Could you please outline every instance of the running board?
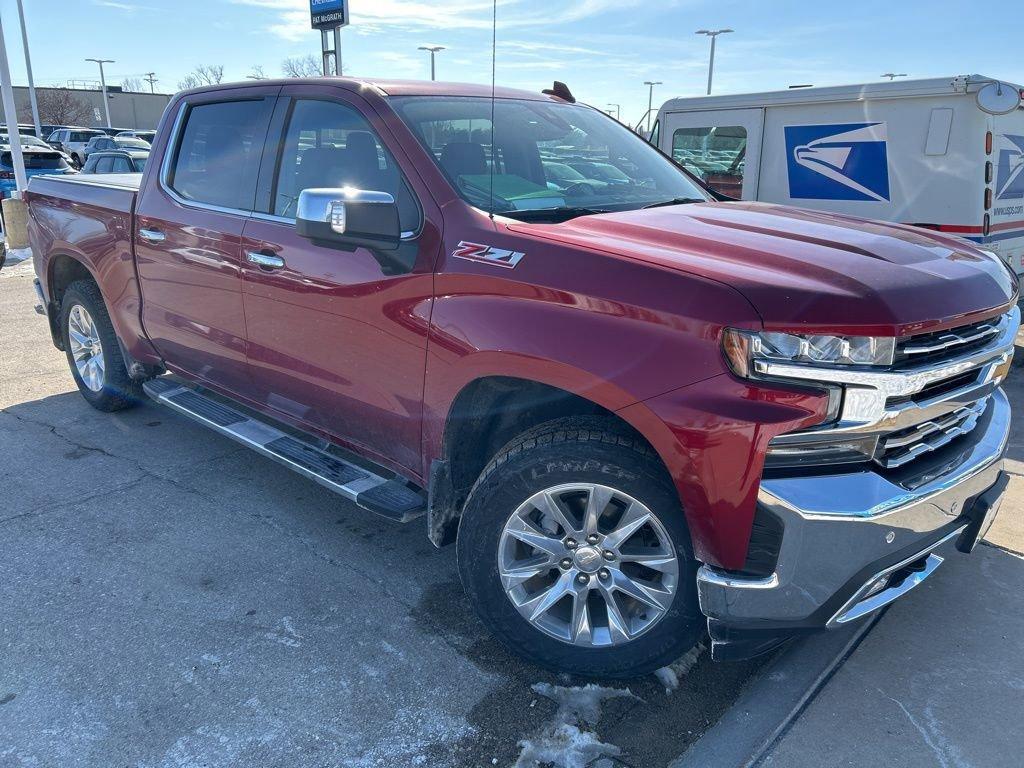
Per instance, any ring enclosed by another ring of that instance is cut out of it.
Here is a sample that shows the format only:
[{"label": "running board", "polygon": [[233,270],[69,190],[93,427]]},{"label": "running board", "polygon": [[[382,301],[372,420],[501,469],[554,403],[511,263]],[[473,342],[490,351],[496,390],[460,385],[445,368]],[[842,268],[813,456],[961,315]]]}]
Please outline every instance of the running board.
[{"label": "running board", "polygon": [[144,383],[142,388],[150,398],[221,434],[234,440],[312,480],[368,510],[398,522],[407,522],[426,513],[426,504],[422,495],[398,479],[388,479],[324,451],[263,421],[256,419],[199,392],[171,378],[157,378]]}]

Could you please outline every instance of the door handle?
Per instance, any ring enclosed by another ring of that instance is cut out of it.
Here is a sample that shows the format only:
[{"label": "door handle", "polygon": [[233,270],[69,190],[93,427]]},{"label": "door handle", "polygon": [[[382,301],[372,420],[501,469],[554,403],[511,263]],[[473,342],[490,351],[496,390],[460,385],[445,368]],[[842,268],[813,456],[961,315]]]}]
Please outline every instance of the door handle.
[{"label": "door handle", "polygon": [[285,260],[281,257],[275,255],[271,255],[259,252],[247,252],[247,260],[251,263],[263,269],[270,270],[279,269],[285,267]]},{"label": "door handle", "polygon": [[138,234],[143,239],[149,242],[156,243],[164,241],[166,237],[164,233],[159,230],[153,229],[140,229]]}]

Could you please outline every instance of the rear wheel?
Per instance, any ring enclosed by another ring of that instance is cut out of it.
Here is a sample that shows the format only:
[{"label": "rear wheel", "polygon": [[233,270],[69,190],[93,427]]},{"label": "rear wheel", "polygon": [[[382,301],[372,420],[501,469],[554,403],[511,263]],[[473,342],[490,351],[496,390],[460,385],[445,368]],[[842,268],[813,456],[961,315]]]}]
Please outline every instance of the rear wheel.
[{"label": "rear wheel", "polygon": [[104,302],[97,286],[92,281],[77,281],[67,288],[62,299],[60,320],[66,354],[73,377],[81,393],[90,404],[99,410],[109,412],[125,409],[137,404],[141,396],[141,384],[130,378]]},{"label": "rear wheel", "polygon": [[648,673],[675,660],[697,642],[704,630],[695,589],[696,567],[677,496],[659,462],[642,441],[609,428],[607,420],[572,418],[548,423],[508,445],[484,471],[469,496],[458,531],[459,574],[475,608],[489,628],[516,653],[556,670],[596,676],[630,676]]}]

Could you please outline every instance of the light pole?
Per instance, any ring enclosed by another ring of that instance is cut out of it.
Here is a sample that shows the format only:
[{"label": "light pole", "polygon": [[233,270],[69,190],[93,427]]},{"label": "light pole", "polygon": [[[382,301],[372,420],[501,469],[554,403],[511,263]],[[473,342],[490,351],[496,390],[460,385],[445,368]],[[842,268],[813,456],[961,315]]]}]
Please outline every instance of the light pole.
[{"label": "light pole", "polygon": [[428,51],[430,54],[431,72],[431,81],[436,81],[435,57],[436,53],[447,49],[443,46],[435,45],[430,46],[419,46],[417,50]]},{"label": "light pole", "polygon": [[608,107],[614,107],[616,110],[616,120],[621,121],[621,105],[613,103],[608,103]]},{"label": "light pole", "polygon": [[647,113],[647,133],[650,134],[651,126],[651,113],[653,109],[653,90],[654,86],[662,84],[662,81],[646,81],[643,83],[649,87],[649,105]]},{"label": "light pole", "polygon": [[106,63],[115,63],[115,60],[109,60],[90,58],[84,60],[97,63],[99,65],[101,81],[102,96],[106,121],[106,127],[111,127],[111,123],[104,70],[103,65]]},{"label": "light pole", "polygon": [[712,91],[712,82],[713,76],[716,41],[717,35],[734,32],[734,30],[726,28],[718,30],[709,30],[705,29],[699,30],[695,33],[708,36],[711,40],[707,90],[707,95],[710,95]]},{"label": "light pole", "polygon": [[154,84],[159,80],[155,76],[155,72],[145,73],[145,80],[149,83],[151,90],[151,94],[155,93]]},{"label": "light pole", "polygon": [[22,0],[17,0],[20,24],[22,36],[27,75],[30,102],[36,135],[42,139],[39,112],[34,84],[27,31]]},{"label": "light pole", "polygon": [[889,78],[891,83],[896,77],[905,77],[908,75],[905,73],[898,73],[885,73],[879,76],[885,78]]}]

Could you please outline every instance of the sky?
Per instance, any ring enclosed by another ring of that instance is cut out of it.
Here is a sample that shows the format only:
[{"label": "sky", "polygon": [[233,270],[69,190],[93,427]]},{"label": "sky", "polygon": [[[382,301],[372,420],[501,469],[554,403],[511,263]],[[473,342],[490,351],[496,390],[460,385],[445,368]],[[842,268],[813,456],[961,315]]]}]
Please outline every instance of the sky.
[{"label": "sky", "polygon": [[[976,6],[953,0],[862,0],[858,2],[767,0],[497,0],[497,83],[537,91],[563,79],[579,100],[612,111],[619,104],[623,121],[635,124],[647,110],[647,80],[664,81],[654,92],[655,106],[670,97],[704,94],[707,79],[708,39],[693,33],[700,28],[732,28],[736,32],[718,37],[714,85],[715,94],[781,89],[793,84],[827,85],[876,81],[883,72],[907,73],[912,78],[978,73],[1018,83],[1024,82],[1016,2],[997,0]],[[308,0],[59,0],[59,14],[52,0],[24,0],[36,84],[63,85],[70,81],[98,80],[98,68],[85,57],[115,59],[107,68],[108,85],[155,71],[158,91],[173,92],[189,70],[200,65],[224,65],[225,81],[243,79],[259,66],[267,76],[279,76],[284,58],[320,53],[319,33],[310,28]],[[351,25],[342,31],[344,73],[364,77],[429,79],[429,55],[416,49],[422,45],[445,45],[437,57],[438,79],[480,83],[491,81],[491,0],[350,0]],[[0,7],[14,82],[26,82],[15,0],[0,0]]]}]

